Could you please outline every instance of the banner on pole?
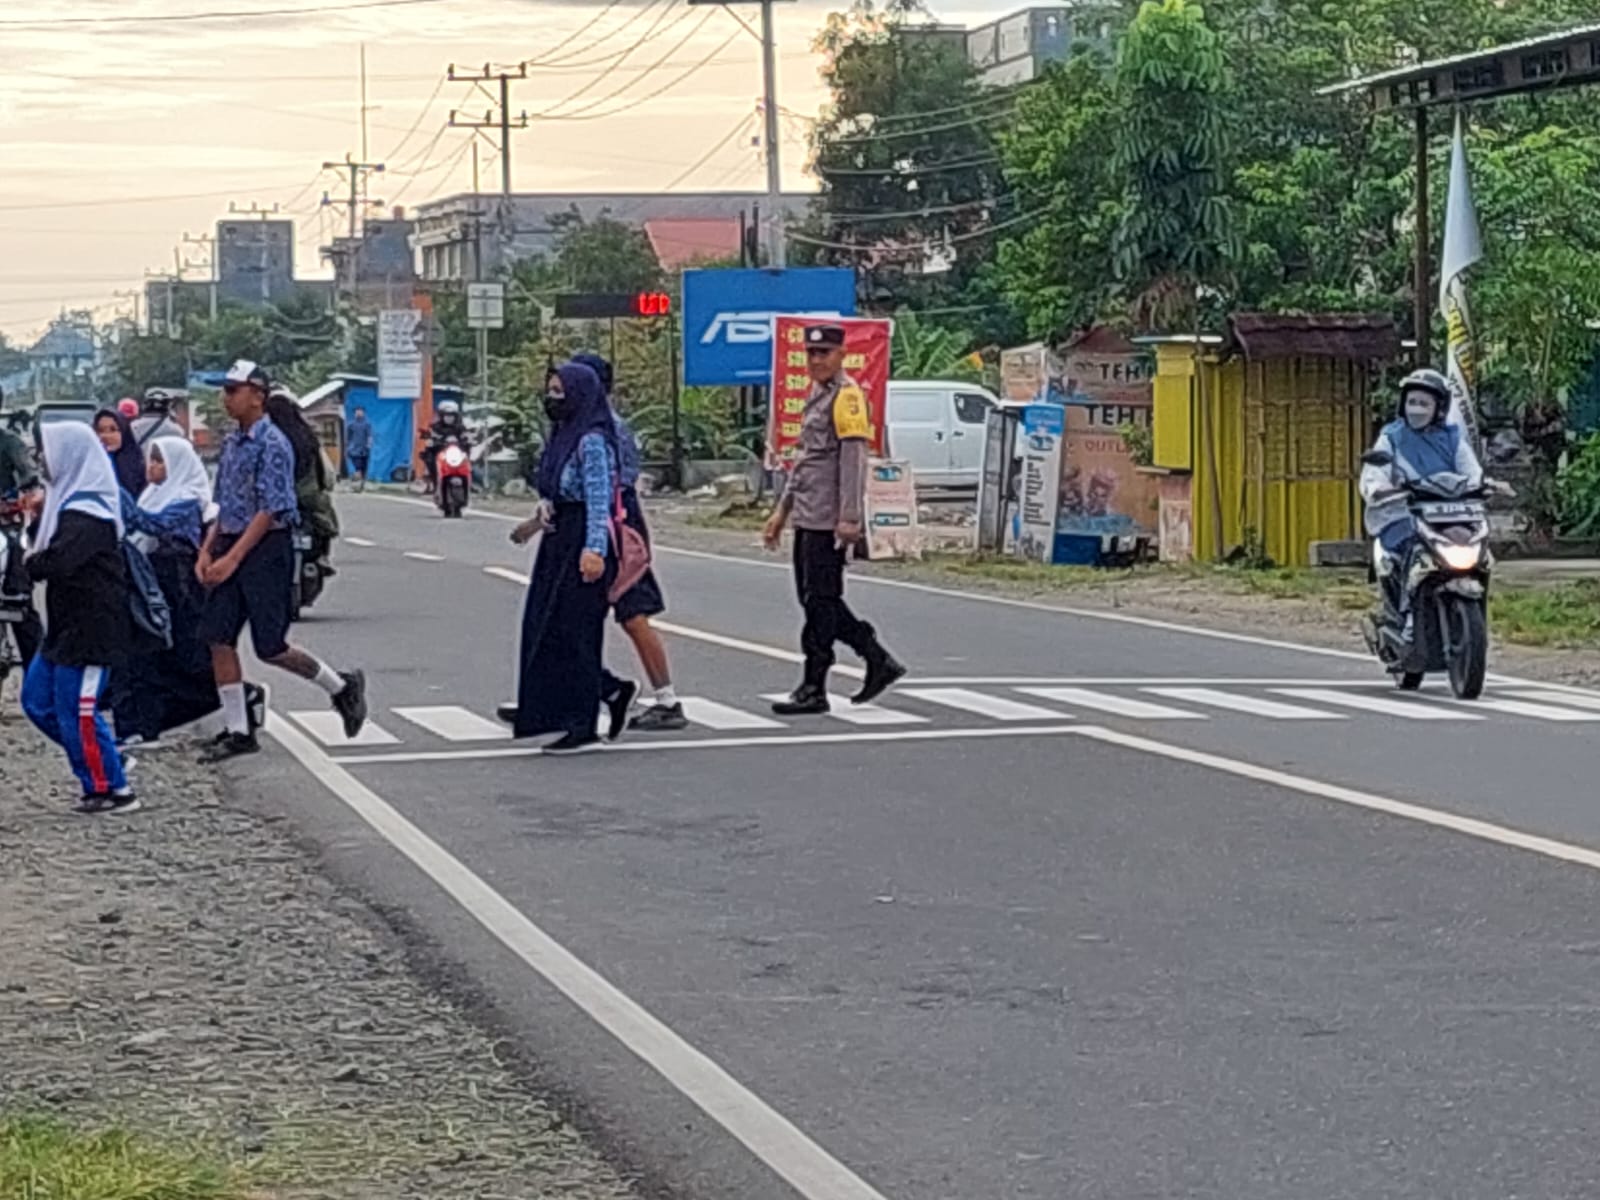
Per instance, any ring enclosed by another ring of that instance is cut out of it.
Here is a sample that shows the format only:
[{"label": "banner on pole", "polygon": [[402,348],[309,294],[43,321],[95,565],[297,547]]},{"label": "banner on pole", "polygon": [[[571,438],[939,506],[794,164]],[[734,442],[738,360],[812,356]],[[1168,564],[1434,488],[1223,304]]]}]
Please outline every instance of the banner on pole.
[{"label": "banner on pole", "polygon": [[1465,284],[1465,272],[1481,258],[1481,243],[1467,168],[1462,117],[1458,111],[1454,128],[1440,284],[1440,307],[1447,329],[1446,374],[1453,392],[1449,421],[1460,426],[1475,449],[1481,448],[1476,399],[1477,376],[1473,334]]},{"label": "banner on pole", "polygon": [[380,311],[377,329],[377,359],[378,377],[377,394],[379,399],[417,399],[422,395],[424,360],[423,340],[426,332],[421,312],[413,308]]},{"label": "banner on pole", "polygon": [[778,316],[772,317],[772,386],[767,429],[766,468],[789,470],[797,456],[803,415],[813,384],[808,372],[804,330],[815,325],[839,325],[846,331],[844,371],[864,395],[871,425],[871,446],[873,455],[884,454],[886,413],[893,322],[887,319]]}]

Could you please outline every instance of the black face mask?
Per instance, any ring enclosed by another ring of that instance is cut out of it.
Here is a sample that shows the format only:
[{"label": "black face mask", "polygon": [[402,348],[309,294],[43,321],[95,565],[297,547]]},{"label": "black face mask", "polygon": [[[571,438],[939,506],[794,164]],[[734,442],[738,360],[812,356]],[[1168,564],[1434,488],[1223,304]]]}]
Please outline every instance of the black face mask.
[{"label": "black face mask", "polygon": [[567,399],[561,395],[547,393],[543,400],[543,405],[547,418],[552,421],[559,421],[564,418],[568,410]]}]

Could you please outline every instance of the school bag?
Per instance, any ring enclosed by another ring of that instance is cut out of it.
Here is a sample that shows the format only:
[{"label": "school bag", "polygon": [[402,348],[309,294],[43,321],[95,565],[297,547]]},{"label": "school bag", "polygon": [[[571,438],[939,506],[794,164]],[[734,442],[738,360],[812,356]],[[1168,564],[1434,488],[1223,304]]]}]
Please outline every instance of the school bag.
[{"label": "school bag", "polygon": [[612,540],[617,552],[618,568],[608,594],[609,603],[615,604],[650,570],[652,563],[651,549],[642,534],[627,523],[620,490],[617,490],[611,526]]},{"label": "school bag", "polygon": [[[134,637],[141,650],[169,649],[172,644],[172,621],[170,609],[154,569],[145,553],[128,538],[124,536],[120,547],[125,569],[129,608],[134,628]],[[103,507],[100,497],[76,492],[69,500],[82,496],[93,499]]]}]

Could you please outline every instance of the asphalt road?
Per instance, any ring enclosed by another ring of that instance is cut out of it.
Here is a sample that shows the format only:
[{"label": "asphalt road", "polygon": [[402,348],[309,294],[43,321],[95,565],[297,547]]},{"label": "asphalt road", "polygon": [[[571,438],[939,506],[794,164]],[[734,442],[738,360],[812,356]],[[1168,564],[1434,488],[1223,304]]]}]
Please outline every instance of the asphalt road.
[{"label": "asphalt road", "polygon": [[[1479,706],[1395,694],[1353,657],[879,583],[853,585],[852,599],[914,671],[868,720],[771,721],[763,697],[793,686],[798,614],[782,564],[661,554],[678,690],[695,701],[696,726],[575,760],[546,760],[492,734],[493,705],[511,692],[525,553],[507,544],[505,521],[442,522],[424,506],[342,496],[341,573],[301,631],[319,653],[369,670],[376,727],[362,745],[344,746],[319,723],[320,694],[275,679],[274,722],[285,745],[234,770],[243,791],[291,814],[338,873],[414,933],[421,957],[447,974],[651,1188],[700,1200],[977,1200],[982,1197],[1432,1198],[1593,1197],[1600,1188],[1591,1135],[1600,1098],[1595,992],[1600,978],[1600,808],[1593,783],[1600,695],[1498,679]],[[636,673],[625,638],[608,644],[613,668]]]}]

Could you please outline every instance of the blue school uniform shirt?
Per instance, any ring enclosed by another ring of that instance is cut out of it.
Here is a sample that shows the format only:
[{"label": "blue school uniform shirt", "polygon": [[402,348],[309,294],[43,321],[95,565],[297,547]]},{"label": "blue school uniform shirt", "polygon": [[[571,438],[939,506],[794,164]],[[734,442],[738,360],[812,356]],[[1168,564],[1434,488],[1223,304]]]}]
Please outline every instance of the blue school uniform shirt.
[{"label": "blue school uniform shirt", "polygon": [[268,419],[263,417],[247,430],[236,430],[224,438],[213,497],[219,509],[218,533],[229,536],[241,535],[256,515],[263,512],[271,514],[275,527],[284,528],[298,524],[298,504],[296,495],[293,450],[286,436]]},{"label": "blue school uniform shirt", "polygon": [[127,532],[145,534],[157,540],[158,545],[197,551],[201,543],[203,530],[203,515],[200,504],[194,500],[183,500],[157,511],[142,509],[125,489],[121,493],[121,506],[124,525]]},{"label": "blue school uniform shirt", "polygon": [[586,507],[585,549],[605,557],[609,543],[609,525],[615,489],[615,470],[612,453],[603,436],[597,433],[589,433],[580,440],[578,450],[564,465],[560,476],[559,501],[570,503],[583,502]]},{"label": "blue school uniform shirt", "polygon": [[620,457],[618,473],[621,488],[634,488],[641,472],[641,454],[637,440],[631,428],[620,414],[614,413],[614,421]]}]

